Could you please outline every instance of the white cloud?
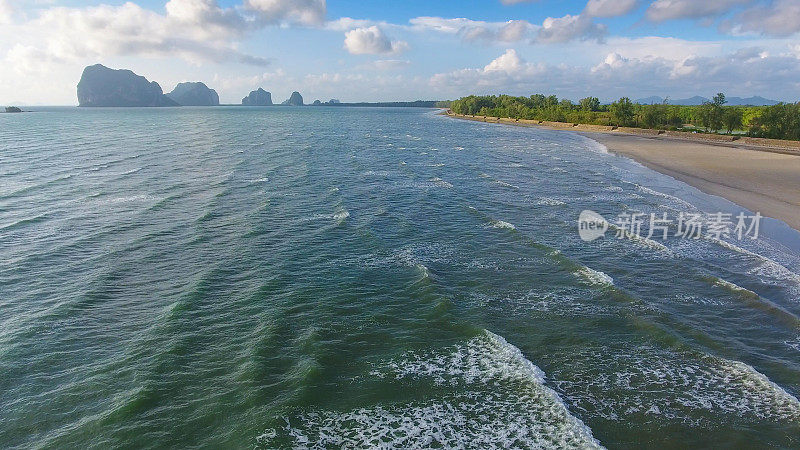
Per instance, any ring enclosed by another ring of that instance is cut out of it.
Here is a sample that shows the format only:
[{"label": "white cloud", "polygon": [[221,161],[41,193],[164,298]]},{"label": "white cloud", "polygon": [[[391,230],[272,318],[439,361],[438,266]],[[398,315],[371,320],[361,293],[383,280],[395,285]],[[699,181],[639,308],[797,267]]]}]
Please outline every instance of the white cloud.
[{"label": "white cloud", "polygon": [[530,95],[535,93],[554,94],[574,99],[593,94],[609,101],[624,96],[634,98],[652,95],[673,96],[709,95],[722,91],[731,95],[776,97],[775,86],[784,86],[778,101],[800,97],[800,82],[795,77],[800,69],[800,60],[794,54],[770,55],[759,48],[745,48],[722,56],[689,56],[677,61],[651,55],[639,58],[625,57],[617,53],[610,53],[600,62],[591,67],[533,64],[526,62],[513,50],[509,50],[481,69],[461,69],[432,76],[429,82],[437,91],[453,97],[471,94],[497,94]]},{"label": "white cloud", "polygon": [[39,16],[19,27],[24,30],[25,44],[17,44],[7,58],[19,58],[23,53],[39,56],[39,60],[54,61],[74,61],[121,56],[176,57],[195,63],[206,61],[235,61],[250,64],[261,65],[268,64],[265,59],[241,53],[237,49],[237,43],[245,34],[245,21],[232,9],[221,9],[215,0],[171,0],[165,5],[167,14],[160,14],[128,2],[120,6],[103,5],[85,8],[56,7],[43,10]]},{"label": "white cloud", "polygon": [[464,18],[448,18],[425,16],[421,16],[408,20],[412,28],[421,31],[434,31],[447,34],[457,34],[461,33],[466,29],[477,27],[487,27],[492,24],[481,21],[476,21]]},{"label": "white cloud", "polygon": [[524,20],[512,20],[505,22],[491,22],[477,21],[464,18],[447,18],[422,16],[422,17],[412,18],[409,22],[413,31],[431,31],[446,34],[459,35],[463,41],[512,42],[517,42],[531,37],[532,32],[536,30],[535,26]]},{"label": "white cloud", "polygon": [[537,42],[548,43],[561,43],[570,41],[576,39],[602,38],[606,31],[605,26],[594,23],[589,16],[582,14],[580,15],[568,15],[558,18],[549,17],[545,19],[541,27],[538,31]]},{"label": "white cloud", "polygon": [[800,3],[796,0],[777,0],[766,6],[759,6],[748,9],[737,15],[733,21],[726,23],[722,28],[735,32],[752,32],[764,35],[779,36],[790,36],[800,31]]},{"label": "white cloud", "polygon": [[408,44],[403,41],[392,41],[385,35],[381,29],[375,26],[364,28],[358,28],[345,33],[344,47],[350,54],[397,54],[403,52],[408,48]]},{"label": "white cloud", "polygon": [[634,10],[639,5],[639,0],[589,0],[584,11],[585,14],[594,17],[615,17],[625,15]]},{"label": "white cloud", "polygon": [[504,54],[494,60],[484,67],[483,71],[486,73],[490,72],[499,71],[505,72],[509,74],[513,74],[522,70],[525,64],[514,49],[508,49]]},{"label": "white cloud", "polygon": [[327,13],[327,9],[326,0],[245,0],[244,5],[245,9],[257,13],[261,21],[268,24],[283,23],[296,23],[306,25],[320,25],[324,23]]},{"label": "white cloud", "polygon": [[659,22],[678,19],[693,19],[717,16],[725,13],[737,6],[752,2],[754,0],[655,0],[648,8],[646,12],[646,17],[652,21]]},{"label": "white cloud", "polygon": [[529,63],[522,59],[514,49],[507,49],[505,53],[494,60],[481,69],[462,69],[447,73],[436,74],[430,79],[429,84],[439,90],[460,92],[462,96],[467,93],[480,93],[495,88],[514,88],[521,85],[526,85],[537,80],[545,81],[540,77],[548,71],[544,65]]},{"label": "white cloud", "polygon": [[524,20],[512,20],[505,22],[492,22],[476,21],[464,18],[418,17],[410,20],[412,29],[418,31],[432,31],[447,34],[459,35],[464,41],[484,41],[492,43],[505,43],[527,41],[541,43],[562,43],[577,39],[602,38],[606,32],[605,26],[594,23],[591,16],[584,14],[578,15],[568,15],[557,18],[549,17],[545,19],[542,25],[534,25]]},{"label": "white cloud", "polygon": [[341,17],[340,19],[325,22],[324,29],[332,31],[340,31],[340,32],[352,30],[358,28],[366,28],[372,26],[378,26],[385,27],[391,25],[384,22],[377,22],[365,19],[356,19],[349,17]]},{"label": "white cloud", "polygon": [[14,10],[8,0],[0,0],[0,25],[8,23],[11,23]]}]

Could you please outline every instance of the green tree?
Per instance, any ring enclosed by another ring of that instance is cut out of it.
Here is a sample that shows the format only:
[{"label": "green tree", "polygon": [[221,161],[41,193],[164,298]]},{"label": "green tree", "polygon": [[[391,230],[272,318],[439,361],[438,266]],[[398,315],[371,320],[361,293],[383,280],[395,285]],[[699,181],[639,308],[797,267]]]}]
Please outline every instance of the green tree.
[{"label": "green tree", "polygon": [[612,115],[618,126],[628,126],[633,124],[635,115],[635,109],[633,104],[628,97],[622,97],[616,102],[612,103],[611,108]]},{"label": "green tree", "polygon": [[727,103],[726,97],[724,93],[719,93],[713,97],[713,104],[716,106],[721,108],[723,106]]},{"label": "green tree", "polygon": [[727,130],[727,133],[730,135],[733,131],[741,128],[743,124],[743,111],[739,108],[733,107],[729,107],[724,111],[723,118],[724,125]]},{"label": "green tree", "polygon": [[642,122],[645,127],[650,128],[662,128],[667,125],[668,115],[668,106],[665,102],[661,104],[643,105]]},{"label": "green tree", "polygon": [[580,108],[585,111],[596,112],[600,110],[600,102],[598,98],[594,97],[588,97],[580,100]]}]

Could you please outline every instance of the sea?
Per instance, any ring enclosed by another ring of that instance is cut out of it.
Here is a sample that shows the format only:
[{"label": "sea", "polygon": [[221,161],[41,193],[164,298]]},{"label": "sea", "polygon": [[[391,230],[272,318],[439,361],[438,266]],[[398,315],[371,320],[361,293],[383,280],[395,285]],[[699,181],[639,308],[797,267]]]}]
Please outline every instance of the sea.
[{"label": "sea", "polygon": [[[633,214],[659,218],[693,214],[706,218],[745,210],[609,152],[599,144],[576,133],[454,120],[428,109],[352,108],[337,107],[90,109],[63,107],[0,115],[0,448],[21,448],[349,448],[791,448],[800,444],[800,235],[780,222],[764,218],[759,236],[677,236],[678,224],[667,225],[668,236],[627,233],[614,219]],[[603,237],[587,242],[579,234],[578,217],[589,209],[612,224]]]}]

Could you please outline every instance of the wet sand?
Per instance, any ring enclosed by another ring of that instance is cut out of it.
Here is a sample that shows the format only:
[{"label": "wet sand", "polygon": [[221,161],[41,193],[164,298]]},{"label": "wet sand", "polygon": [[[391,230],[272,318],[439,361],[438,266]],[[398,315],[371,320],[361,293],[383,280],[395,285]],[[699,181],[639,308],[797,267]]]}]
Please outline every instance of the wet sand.
[{"label": "wet sand", "polygon": [[676,178],[705,192],[728,199],[754,212],[760,212],[763,216],[775,218],[783,221],[795,229],[800,231],[800,156],[777,153],[729,145],[719,145],[664,138],[652,138],[616,133],[579,133],[605,145],[610,152],[629,157],[652,169]]}]

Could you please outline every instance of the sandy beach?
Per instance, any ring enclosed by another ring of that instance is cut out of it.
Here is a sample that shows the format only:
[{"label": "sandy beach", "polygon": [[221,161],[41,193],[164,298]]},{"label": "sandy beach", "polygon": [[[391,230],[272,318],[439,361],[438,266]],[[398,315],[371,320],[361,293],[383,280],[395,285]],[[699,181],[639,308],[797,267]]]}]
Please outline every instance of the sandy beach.
[{"label": "sandy beach", "polygon": [[611,152],[630,157],[648,167],[678,179],[707,193],[720,196],[736,203],[752,211],[757,211],[765,216],[779,219],[800,231],[800,156],[734,147],[659,138],[649,138],[622,134],[590,133],[580,133],[605,145]]},{"label": "sandy beach", "polygon": [[[459,116],[448,115],[455,118],[522,126],[544,127],[550,129],[575,132],[600,142],[611,152],[629,157],[654,170],[666,174],[697,188],[706,193],[722,197],[764,216],[779,219],[800,232],[800,153],[790,149],[754,145],[752,141],[746,142],[702,142],[702,136],[681,138],[662,135],[651,136],[614,131],[600,131],[600,127],[586,126],[574,127],[570,124],[548,123],[533,124],[529,121],[517,121],[493,118],[489,120]],[[599,131],[585,131],[594,127]],[[651,130],[636,130],[643,133]]]}]

